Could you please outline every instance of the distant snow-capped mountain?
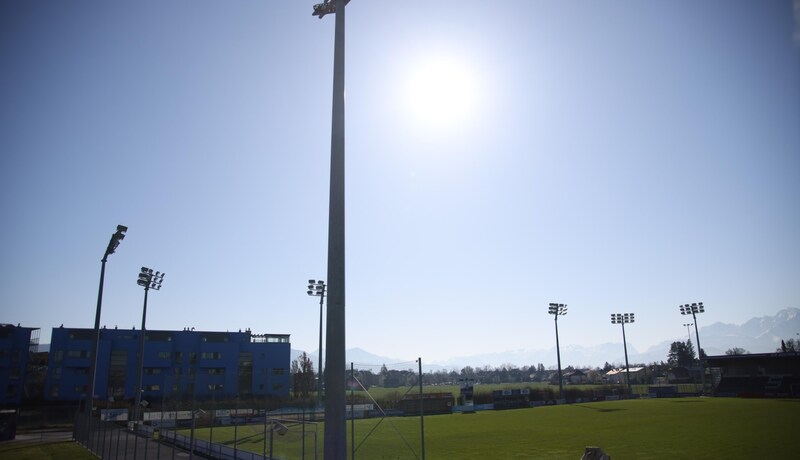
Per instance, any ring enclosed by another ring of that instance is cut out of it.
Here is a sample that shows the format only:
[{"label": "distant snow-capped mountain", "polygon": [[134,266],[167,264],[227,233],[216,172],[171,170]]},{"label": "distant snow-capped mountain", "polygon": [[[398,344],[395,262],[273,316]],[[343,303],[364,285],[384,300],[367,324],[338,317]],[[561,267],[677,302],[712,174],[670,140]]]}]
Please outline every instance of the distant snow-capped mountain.
[{"label": "distant snow-capped mountain", "polygon": [[[728,350],[734,348],[742,348],[751,353],[766,353],[773,352],[780,348],[781,339],[797,338],[797,333],[800,329],[800,308],[788,308],[780,311],[775,316],[765,316],[753,318],[741,325],[737,325],[719,322],[699,328],[701,346],[708,356],[723,355]],[[639,362],[648,362],[665,360],[672,341],[668,340],[650,348],[646,352],[631,358]],[[691,341],[695,341],[693,333]]]},{"label": "distant snow-capped mountain", "polygon": [[[800,308],[787,308],[772,316],[765,316],[753,318],[741,325],[737,325],[718,322],[699,329],[702,348],[708,356],[721,355],[730,348],[742,348],[752,353],[764,353],[773,352],[780,348],[781,339],[797,338],[797,333],[800,329]],[[534,365],[542,363],[547,367],[554,367],[556,363],[556,351],[554,347],[549,349],[539,350],[528,350],[522,349],[476,355],[455,357],[442,361],[424,364],[425,372],[442,369],[460,369],[466,366],[477,367],[498,367],[508,363],[518,367]],[[606,343],[591,347],[585,347],[578,345],[569,345],[561,348],[561,358],[562,366],[589,367],[600,367],[607,363],[624,363],[623,343]],[[676,337],[649,348],[643,352],[639,352],[628,342],[628,355],[630,363],[645,363],[666,361],[671,343],[675,341],[683,341],[683,338]],[[371,369],[377,365],[398,363],[402,360],[378,356],[359,348],[354,348],[346,351],[347,363],[354,362],[357,368]],[[292,360],[296,359],[303,351],[292,350]],[[308,354],[316,366],[316,352]]]},{"label": "distant snow-capped mountain", "polygon": [[[404,366],[403,369],[410,368],[415,368],[414,364],[398,358],[391,358],[373,354],[360,348],[352,348],[346,350],[346,364],[354,363],[355,368],[364,370],[368,369],[378,373],[382,365],[386,365],[389,369],[395,369],[399,366]],[[314,369],[318,369],[318,350],[311,352],[307,352],[309,358],[314,365]],[[302,350],[291,349],[291,360],[293,361],[299,358],[305,352]]]}]

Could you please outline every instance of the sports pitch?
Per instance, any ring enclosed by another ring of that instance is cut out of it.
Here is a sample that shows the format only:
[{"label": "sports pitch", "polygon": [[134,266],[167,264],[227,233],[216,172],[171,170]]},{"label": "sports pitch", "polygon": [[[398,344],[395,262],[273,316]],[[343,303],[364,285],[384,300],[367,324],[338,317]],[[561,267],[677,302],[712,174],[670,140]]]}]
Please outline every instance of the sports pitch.
[{"label": "sports pitch", "polygon": [[[778,400],[719,398],[678,398],[614,401],[542,407],[503,411],[484,411],[473,414],[434,415],[424,417],[426,459],[576,459],[581,457],[585,446],[599,446],[615,459],[666,459],[681,458],[702,459],[789,458],[794,456],[800,400]],[[355,420],[356,459],[421,459],[420,417]],[[273,452],[276,459],[301,459],[300,428],[294,425],[286,436],[273,435]],[[237,448],[261,453],[265,445],[262,425],[237,427]],[[213,442],[233,446],[234,427],[213,429]],[[305,459],[314,459],[314,435],[306,434]],[[322,458],[323,425],[319,424],[320,431],[317,435],[319,458]],[[196,430],[196,438],[208,439],[208,429]],[[350,448],[350,423],[348,419],[348,452]]]}]

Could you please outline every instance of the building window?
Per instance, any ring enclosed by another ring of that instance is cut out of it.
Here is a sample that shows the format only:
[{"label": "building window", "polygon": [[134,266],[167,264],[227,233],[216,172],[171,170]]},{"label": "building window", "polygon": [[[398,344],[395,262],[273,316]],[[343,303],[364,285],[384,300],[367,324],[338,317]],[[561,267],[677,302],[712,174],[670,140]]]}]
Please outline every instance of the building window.
[{"label": "building window", "polygon": [[196,364],[197,356],[196,352],[189,352],[189,364]]},{"label": "building window", "polygon": [[285,375],[285,368],[273,368],[272,370],[272,374],[277,376],[278,375]]},{"label": "building window", "polygon": [[64,357],[64,353],[63,350],[58,350],[54,352],[53,358],[54,362],[62,362]]},{"label": "building window", "polygon": [[18,367],[13,367],[9,369],[9,379],[12,380],[18,380],[20,377],[20,368]]},{"label": "building window", "polygon": [[161,351],[163,352],[158,352],[158,358],[161,359],[169,360],[171,357],[171,353],[167,351]]},{"label": "building window", "polygon": [[67,357],[70,358],[86,358],[90,357],[90,351],[88,350],[68,350],[67,353]]},{"label": "building window", "polygon": [[228,333],[215,333],[207,332],[203,334],[202,339],[203,342],[220,343],[224,343],[229,341]]},{"label": "building window", "polygon": [[75,368],[74,370],[74,374],[77,375],[88,375],[89,371],[89,368],[83,367],[79,368]]},{"label": "building window", "polygon": [[173,368],[173,374],[176,376],[180,376],[182,373],[182,369],[179,367],[175,367],[177,368]]},{"label": "building window", "polygon": [[268,343],[289,343],[289,336],[287,335],[266,335],[265,340]]},{"label": "building window", "polygon": [[59,385],[57,384],[52,384],[50,387],[50,397],[53,398],[58,398],[59,396]]},{"label": "building window", "polygon": [[221,384],[208,384],[208,389],[211,391],[222,391],[223,389],[223,384],[219,383]]},{"label": "building window", "polygon": [[95,335],[94,330],[88,330],[86,331],[74,331],[68,335],[70,340],[95,340]]},{"label": "building window", "polygon": [[201,355],[201,359],[215,360],[219,360],[222,359],[222,353],[220,352],[203,352]]},{"label": "building window", "polygon": [[126,368],[127,364],[128,352],[125,350],[112,350],[111,353],[109,365],[108,384],[108,394],[117,397],[124,396],[125,390]]},{"label": "building window", "polygon": [[62,371],[62,367],[54,367],[52,370],[51,375],[51,379],[56,380],[61,378]]},{"label": "building window", "polygon": [[208,374],[211,375],[224,375],[225,373],[225,368],[209,368],[208,370]]},{"label": "building window", "polygon": [[17,385],[12,384],[7,386],[7,392],[6,396],[7,400],[15,400],[17,397]]},{"label": "building window", "polygon": [[13,350],[8,353],[8,357],[9,355],[12,363],[18,363],[20,360],[20,351],[18,350]]},{"label": "building window", "polygon": [[160,368],[145,368],[144,371],[146,375],[159,375],[162,373],[162,369]]},{"label": "building window", "polygon": [[161,391],[160,390],[160,385],[158,384],[153,384],[151,385],[145,385],[144,387],[144,391],[153,392]]},{"label": "building window", "polygon": [[245,396],[251,395],[253,382],[253,354],[250,352],[239,352],[238,369],[238,393]]},{"label": "building window", "polygon": [[176,364],[182,364],[183,354],[182,352],[174,352],[173,362]]},{"label": "building window", "polygon": [[87,390],[87,385],[76,385],[74,388],[75,393],[82,394],[84,394]]},{"label": "building window", "polygon": [[169,342],[172,341],[172,332],[166,331],[148,331],[145,336],[146,340],[151,341]]}]

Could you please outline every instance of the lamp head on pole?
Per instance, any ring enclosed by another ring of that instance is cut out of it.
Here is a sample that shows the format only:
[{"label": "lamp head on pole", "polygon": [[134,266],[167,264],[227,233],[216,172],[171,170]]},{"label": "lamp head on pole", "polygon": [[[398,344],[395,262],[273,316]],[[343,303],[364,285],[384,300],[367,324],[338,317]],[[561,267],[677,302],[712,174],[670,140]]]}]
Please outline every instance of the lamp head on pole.
[{"label": "lamp head on pole", "polygon": [[145,288],[146,290],[151,289],[156,290],[160,290],[165,274],[165,273],[157,271],[154,272],[153,270],[147,267],[141,267],[140,274],[138,275],[137,284]]},{"label": "lamp head on pole", "polygon": [[315,280],[311,279],[309,281],[307,293],[310,296],[324,296],[326,287],[324,280]]},{"label": "lamp head on pole", "polygon": [[548,313],[552,315],[559,316],[566,315],[567,311],[567,305],[558,303],[550,303],[549,306]]},{"label": "lamp head on pole", "polygon": [[703,301],[698,303],[694,303],[690,304],[679,305],[680,310],[682,315],[692,315],[705,312],[704,311]]},{"label": "lamp head on pole", "polygon": [[105,253],[105,257],[111,254],[113,254],[125,236],[125,232],[129,229],[127,227],[122,225],[118,225],[116,232],[112,235]]},{"label": "lamp head on pole", "polygon": [[634,323],[635,319],[634,313],[626,313],[622,314],[616,313],[618,314],[611,314],[611,324],[617,324]]},{"label": "lamp head on pole", "polygon": [[[327,14],[334,14],[336,11],[336,0],[323,0],[325,2],[313,5],[313,10],[312,16],[317,16],[321,19]],[[350,0],[345,0],[345,5],[347,5]]]}]

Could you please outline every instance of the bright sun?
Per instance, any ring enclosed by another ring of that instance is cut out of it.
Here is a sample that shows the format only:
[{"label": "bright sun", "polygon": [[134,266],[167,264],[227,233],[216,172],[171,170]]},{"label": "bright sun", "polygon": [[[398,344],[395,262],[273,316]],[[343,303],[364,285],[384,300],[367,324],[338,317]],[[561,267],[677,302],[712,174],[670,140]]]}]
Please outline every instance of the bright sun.
[{"label": "bright sun", "polygon": [[474,72],[463,63],[454,58],[444,57],[438,57],[429,59],[415,66],[406,79],[403,97],[405,105],[415,120],[420,123],[431,128],[438,129],[458,126],[473,114],[476,96],[476,86]]}]

